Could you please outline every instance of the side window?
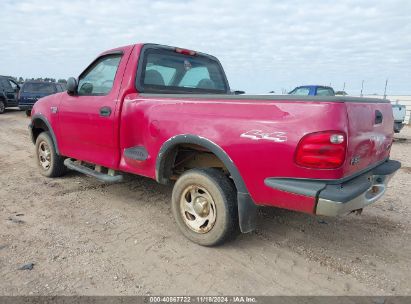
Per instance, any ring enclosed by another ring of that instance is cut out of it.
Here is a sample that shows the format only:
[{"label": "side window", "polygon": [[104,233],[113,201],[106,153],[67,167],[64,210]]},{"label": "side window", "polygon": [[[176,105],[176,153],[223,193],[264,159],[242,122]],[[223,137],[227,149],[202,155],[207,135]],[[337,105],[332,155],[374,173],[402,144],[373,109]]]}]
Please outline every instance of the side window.
[{"label": "side window", "polygon": [[100,58],[79,77],[78,95],[83,96],[103,95],[107,95],[112,89],[116,73],[121,59],[121,55],[108,55]]},{"label": "side window", "polygon": [[289,93],[292,95],[307,96],[309,95],[309,93],[310,89],[308,88],[298,88]]},{"label": "side window", "polygon": [[8,79],[3,78],[1,79],[0,80],[2,88],[3,89],[7,91],[11,91],[12,89],[10,82]]},{"label": "side window", "polygon": [[13,81],[10,80],[8,81],[13,90],[13,91],[17,91],[18,85]]},{"label": "side window", "polygon": [[197,67],[189,69],[184,75],[184,76],[180,82],[179,86],[191,88],[208,88],[212,89],[215,87],[213,82],[210,78],[210,75],[207,68],[203,66],[204,67]]},{"label": "side window", "polygon": [[334,96],[334,92],[331,89],[327,88],[317,88],[317,92],[316,95],[321,96]]}]

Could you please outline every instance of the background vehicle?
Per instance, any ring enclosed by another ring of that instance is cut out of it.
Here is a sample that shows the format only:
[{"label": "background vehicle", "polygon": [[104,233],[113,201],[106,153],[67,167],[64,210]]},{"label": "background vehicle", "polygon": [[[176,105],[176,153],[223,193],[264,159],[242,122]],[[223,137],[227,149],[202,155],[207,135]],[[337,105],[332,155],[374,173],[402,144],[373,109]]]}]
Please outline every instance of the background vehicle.
[{"label": "background vehicle", "polygon": [[25,110],[27,115],[29,116],[32,108],[36,101],[41,98],[49,95],[64,91],[63,85],[59,83],[36,81],[26,81],[22,86],[18,98],[18,105],[21,110]]},{"label": "background vehicle", "polygon": [[345,96],[349,94],[344,91],[336,91],[335,94],[337,96]]},{"label": "background vehicle", "polygon": [[404,125],[403,121],[404,122],[406,115],[406,106],[397,104],[392,104],[392,107],[394,119],[394,132],[398,134],[403,127]]},{"label": "background vehicle", "polygon": [[98,56],[77,79],[68,78],[67,91],[42,98],[33,107],[30,129],[40,172],[47,177],[62,176],[68,168],[93,176],[105,182],[116,182],[122,180],[121,171],[153,178],[164,184],[175,182],[172,197],[172,210],[176,223],[183,234],[192,241],[207,246],[219,244],[235,235],[237,231],[248,232],[255,228],[257,205],[274,206],[314,214],[334,216],[361,209],[382,197],[390,178],[401,165],[397,162],[389,159],[391,145],[393,140],[393,118],[390,102],[380,99],[324,96],[260,95],[233,95],[221,65],[215,57],[190,50],[152,44],[137,44],[107,51]]},{"label": "background vehicle", "polygon": [[6,76],[0,76],[0,114],[2,114],[5,110],[5,108],[10,107],[17,107],[18,105],[17,95],[20,89],[20,87],[17,83],[17,82],[10,78]]},{"label": "background vehicle", "polygon": [[288,93],[288,94],[292,95],[305,96],[334,96],[335,94],[333,88],[327,86],[311,85],[304,85],[306,86],[301,86],[297,87]]}]

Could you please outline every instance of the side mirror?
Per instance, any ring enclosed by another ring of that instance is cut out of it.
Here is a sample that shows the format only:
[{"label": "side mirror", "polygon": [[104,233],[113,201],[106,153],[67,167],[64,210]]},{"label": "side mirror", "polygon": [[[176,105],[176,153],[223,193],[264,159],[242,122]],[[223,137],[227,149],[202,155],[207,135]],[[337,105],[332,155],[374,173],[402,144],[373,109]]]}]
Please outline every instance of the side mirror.
[{"label": "side mirror", "polygon": [[78,83],[76,79],[72,77],[69,77],[67,81],[67,93],[70,95],[76,95],[77,93],[77,91]]}]

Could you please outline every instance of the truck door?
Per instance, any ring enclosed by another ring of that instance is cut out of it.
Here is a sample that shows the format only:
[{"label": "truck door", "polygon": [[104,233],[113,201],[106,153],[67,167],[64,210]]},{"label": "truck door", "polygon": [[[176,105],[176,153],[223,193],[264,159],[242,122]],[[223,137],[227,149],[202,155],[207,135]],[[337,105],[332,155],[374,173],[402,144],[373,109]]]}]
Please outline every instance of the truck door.
[{"label": "truck door", "polygon": [[9,80],[11,79],[2,78],[3,85],[2,86],[4,90],[4,95],[6,96],[7,100],[7,106],[11,107],[19,105],[18,104],[17,99],[17,95],[19,87],[16,82]]},{"label": "truck door", "polygon": [[118,95],[120,90],[123,75],[127,60],[125,54],[117,52],[110,54],[106,54],[98,58],[79,76],[78,83],[78,93],[74,95],[64,94],[58,109],[54,109],[58,114],[58,143],[61,154],[67,156],[112,168],[116,166],[119,156],[118,135],[115,131],[115,127],[118,122],[117,113],[115,113]]}]

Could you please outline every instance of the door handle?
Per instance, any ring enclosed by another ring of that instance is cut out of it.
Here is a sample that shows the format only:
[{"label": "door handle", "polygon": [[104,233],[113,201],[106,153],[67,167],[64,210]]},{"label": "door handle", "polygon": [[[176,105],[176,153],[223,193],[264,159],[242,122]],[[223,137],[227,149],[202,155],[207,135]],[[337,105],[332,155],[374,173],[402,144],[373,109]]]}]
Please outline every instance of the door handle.
[{"label": "door handle", "polygon": [[108,117],[110,116],[112,111],[110,107],[104,106],[105,107],[101,107],[100,110],[100,116],[103,117]]}]

